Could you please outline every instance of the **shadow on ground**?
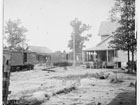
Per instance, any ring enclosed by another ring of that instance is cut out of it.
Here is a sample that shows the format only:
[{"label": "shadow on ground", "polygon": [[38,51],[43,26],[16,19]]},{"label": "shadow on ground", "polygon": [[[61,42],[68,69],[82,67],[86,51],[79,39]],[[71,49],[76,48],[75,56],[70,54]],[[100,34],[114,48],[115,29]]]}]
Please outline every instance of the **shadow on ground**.
[{"label": "shadow on ground", "polygon": [[42,104],[44,101],[33,100],[29,101],[23,100],[8,100],[8,104],[6,105],[42,105]]},{"label": "shadow on ground", "polygon": [[133,92],[123,92],[117,95],[115,99],[114,99],[108,104],[106,105],[136,105],[136,102],[135,91],[131,91]]}]

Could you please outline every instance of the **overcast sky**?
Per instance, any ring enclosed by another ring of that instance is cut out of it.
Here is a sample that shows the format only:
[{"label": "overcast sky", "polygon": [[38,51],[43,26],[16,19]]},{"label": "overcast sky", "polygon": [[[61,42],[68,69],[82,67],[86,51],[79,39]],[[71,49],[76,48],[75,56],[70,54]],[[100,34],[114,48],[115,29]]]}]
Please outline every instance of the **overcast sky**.
[{"label": "overcast sky", "polygon": [[102,21],[106,21],[109,16],[109,10],[113,7],[114,3],[114,0],[4,0],[4,20],[6,21],[9,19],[15,20],[17,19],[21,19],[22,23],[22,25],[28,29],[28,31],[26,34],[26,38],[29,39],[28,45],[43,46],[47,46],[50,50],[55,51],[59,50],[63,51],[64,50],[69,51],[68,44],[69,39],[70,41],[70,37],[72,30],[72,29],[70,25],[70,21],[71,21],[77,17],[84,23],[91,25],[92,27],[89,33],[92,33],[93,35],[90,41],[86,42],[86,48],[89,48],[95,46],[99,41],[100,43],[100,38],[98,35],[99,26]]}]

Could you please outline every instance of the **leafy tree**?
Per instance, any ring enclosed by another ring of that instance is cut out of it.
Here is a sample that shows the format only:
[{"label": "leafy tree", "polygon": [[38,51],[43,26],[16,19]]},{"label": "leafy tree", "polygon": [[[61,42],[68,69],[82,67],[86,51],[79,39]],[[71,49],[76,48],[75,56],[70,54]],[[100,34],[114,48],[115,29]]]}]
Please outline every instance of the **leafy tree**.
[{"label": "leafy tree", "polygon": [[[120,50],[128,51],[128,64],[130,61],[130,57],[129,55],[131,50],[132,56],[132,63],[134,60],[134,51],[136,51],[137,39],[136,41],[135,32],[135,0],[116,0],[114,8],[112,8],[111,13],[111,20],[114,21],[118,21],[116,22],[120,23],[120,27],[118,27],[118,28],[115,32],[113,37],[115,38],[110,42],[112,48],[113,47],[117,49]],[[132,68],[133,70],[133,65]],[[129,64],[128,66],[130,66]]]},{"label": "leafy tree", "polygon": [[6,39],[6,41],[9,46],[10,49],[19,50],[25,49],[24,48],[24,46],[27,46],[26,41],[25,32],[26,34],[27,30],[25,27],[21,26],[20,27],[21,21],[22,20],[16,20],[12,21],[10,18],[7,23],[6,21],[5,32],[6,36],[7,34]]},{"label": "leafy tree", "polygon": [[84,46],[85,48],[84,42],[89,40],[89,38],[93,35],[89,34],[85,35],[87,36],[82,36],[82,32],[83,34],[84,32],[89,30],[91,27],[91,26],[84,24],[80,21],[79,22],[78,18],[76,18],[72,21],[71,21],[70,25],[72,26],[73,30],[73,32],[71,34],[71,40],[69,40],[68,47],[71,49],[73,49],[73,36],[75,36],[75,52],[77,53],[81,53],[83,48]]}]

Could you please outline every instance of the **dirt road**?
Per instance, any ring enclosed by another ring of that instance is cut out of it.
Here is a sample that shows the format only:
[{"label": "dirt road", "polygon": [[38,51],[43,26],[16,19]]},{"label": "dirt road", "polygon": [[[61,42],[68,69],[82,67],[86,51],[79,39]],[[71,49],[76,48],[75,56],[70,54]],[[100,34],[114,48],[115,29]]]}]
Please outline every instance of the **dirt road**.
[{"label": "dirt road", "polygon": [[[12,92],[9,96],[9,100],[13,100],[13,99],[25,101],[30,103],[29,105],[136,105],[135,90],[133,84],[136,80],[136,76],[134,75],[127,74],[120,70],[114,69],[85,69],[81,67],[78,67],[74,68],[70,67],[66,70],[63,68],[58,67],[47,70],[43,67],[36,67],[35,70],[21,72],[17,72],[11,73],[10,91],[12,91]],[[99,78],[98,75],[106,75],[109,77],[105,78]],[[118,81],[114,82],[109,82],[115,80],[117,77]],[[37,104],[37,102],[41,102],[39,103]]]}]

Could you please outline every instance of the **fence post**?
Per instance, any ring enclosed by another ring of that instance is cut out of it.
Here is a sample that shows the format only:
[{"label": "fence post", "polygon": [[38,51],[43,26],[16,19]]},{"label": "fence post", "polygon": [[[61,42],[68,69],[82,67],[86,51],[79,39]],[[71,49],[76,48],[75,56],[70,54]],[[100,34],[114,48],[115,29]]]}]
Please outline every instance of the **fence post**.
[{"label": "fence post", "polygon": [[10,67],[11,69],[10,64],[10,58],[9,58],[5,56],[3,56],[3,105],[7,105],[7,100],[9,91],[10,77]]}]

